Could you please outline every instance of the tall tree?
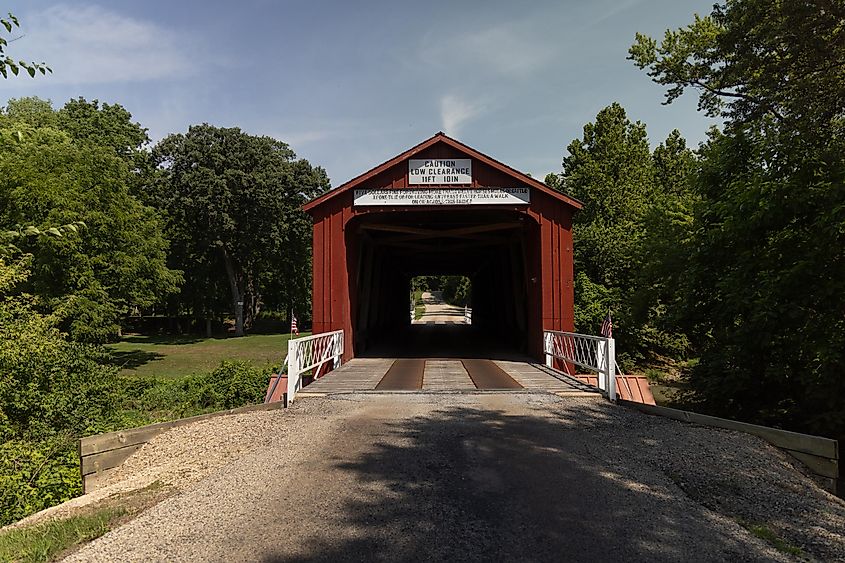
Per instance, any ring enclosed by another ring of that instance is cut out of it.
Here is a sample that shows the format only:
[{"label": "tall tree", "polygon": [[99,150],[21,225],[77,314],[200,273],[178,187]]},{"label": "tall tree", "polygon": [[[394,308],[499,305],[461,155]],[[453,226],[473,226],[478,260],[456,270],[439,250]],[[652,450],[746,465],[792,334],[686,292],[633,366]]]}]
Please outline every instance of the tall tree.
[{"label": "tall tree", "polygon": [[[615,103],[597,113],[595,122],[585,125],[582,139],[573,140],[568,147],[569,155],[563,158],[562,186],[567,193],[585,203],[584,208],[575,216],[573,230],[576,277],[576,324],[580,330],[595,331],[610,308],[620,326],[630,328],[630,298],[635,286],[634,282],[639,266],[639,247],[645,233],[643,223],[649,203],[655,192],[654,171],[645,126],[638,122],[630,122],[623,107]],[[626,335],[630,344],[630,331]]]},{"label": "tall tree", "polygon": [[704,148],[695,186],[701,201],[694,204],[688,246],[685,297],[688,325],[702,344],[702,359],[690,380],[701,407],[714,413],[845,438],[845,270],[845,229],[845,76],[845,6],[826,0],[767,1],[763,0],[732,0],[716,5],[709,16],[696,18],[687,28],[667,31],[662,43],[639,34],[629,53],[633,61],[666,87],[669,103],[691,86],[700,92],[699,108],[725,119],[724,133],[714,133]]},{"label": "tall tree", "polygon": [[[118,332],[120,315],[131,306],[147,307],[178,288],[179,274],[166,268],[166,243],[154,210],[141,204],[129,192],[128,186],[133,174],[112,147],[76,141],[65,132],[44,124],[50,122],[42,105],[30,101],[25,104],[29,111],[22,112],[17,104],[11,102],[0,121],[0,223],[7,231],[29,225],[46,228],[83,222],[87,226],[72,237],[24,237],[15,242],[22,251],[33,254],[32,274],[27,289],[43,298],[55,308],[61,308],[67,320],[66,328],[75,338],[92,341],[101,341]],[[23,120],[21,116],[37,116],[35,127]]]},{"label": "tall tree", "polygon": [[277,305],[301,304],[310,278],[310,223],[299,208],[304,202],[328,189],[329,183],[324,170],[297,158],[286,144],[271,138],[249,135],[236,128],[218,128],[206,124],[190,127],[186,134],[171,135],[158,144],[153,153],[162,171],[156,195],[166,213],[177,266],[185,271],[187,283],[183,293],[186,304],[194,306],[194,314],[211,314],[208,310],[196,310],[203,305],[219,302],[221,288],[227,285],[232,311],[236,318],[236,334],[242,335],[267,300],[275,300]]},{"label": "tall tree", "polygon": [[685,309],[682,289],[686,283],[687,253],[694,206],[699,199],[693,186],[693,179],[698,160],[678,130],[673,130],[665,141],[656,147],[652,154],[655,188],[653,196],[647,206],[643,222],[645,233],[638,254],[639,269],[636,288],[632,297],[633,316],[639,331],[639,344],[652,358],[659,357],[669,360],[683,359],[692,351],[688,334],[680,321]]}]

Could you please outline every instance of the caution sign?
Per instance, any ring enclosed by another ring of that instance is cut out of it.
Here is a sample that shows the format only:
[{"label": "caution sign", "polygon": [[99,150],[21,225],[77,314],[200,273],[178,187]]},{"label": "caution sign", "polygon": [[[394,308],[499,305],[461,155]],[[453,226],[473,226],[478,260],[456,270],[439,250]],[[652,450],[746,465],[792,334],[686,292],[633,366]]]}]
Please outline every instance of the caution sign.
[{"label": "caution sign", "polygon": [[409,185],[441,185],[472,184],[472,159],[409,159]]}]

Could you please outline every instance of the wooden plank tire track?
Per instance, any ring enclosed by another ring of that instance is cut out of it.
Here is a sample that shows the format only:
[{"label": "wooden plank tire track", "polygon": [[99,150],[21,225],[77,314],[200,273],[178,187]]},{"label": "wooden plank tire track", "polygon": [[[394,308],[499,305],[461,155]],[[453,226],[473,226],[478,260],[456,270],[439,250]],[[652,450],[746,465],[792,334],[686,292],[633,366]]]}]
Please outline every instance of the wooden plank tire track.
[{"label": "wooden plank tire track", "polygon": [[419,359],[399,359],[394,362],[383,377],[376,386],[376,390],[418,390],[422,388],[425,368],[425,360]]},{"label": "wooden plank tire track", "polygon": [[461,361],[466,371],[473,382],[477,389],[483,390],[504,389],[521,389],[524,387],[515,380],[491,360],[475,359],[466,359]]}]

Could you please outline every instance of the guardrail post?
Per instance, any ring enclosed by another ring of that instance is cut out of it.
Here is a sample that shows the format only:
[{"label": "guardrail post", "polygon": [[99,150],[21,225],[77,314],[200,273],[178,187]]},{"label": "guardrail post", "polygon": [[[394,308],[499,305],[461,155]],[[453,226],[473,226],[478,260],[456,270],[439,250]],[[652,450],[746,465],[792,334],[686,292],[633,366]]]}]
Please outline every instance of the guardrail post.
[{"label": "guardrail post", "polygon": [[299,368],[299,358],[296,352],[296,342],[293,340],[288,340],[288,369],[287,392],[287,404],[290,405],[293,401],[297,388],[300,377]]},{"label": "guardrail post", "polygon": [[335,355],[333,359],[333,369],[337,368],[341,365],[342,361],[342,356],[344,349],[344,333],[335,334],[333,338],[334,342],[334,347]]},{"label": "guardrail post", "polygon": [[615,341],[612,337],[606,339],[607,381],[607,387],[608,397],[610,401],[615,402],[617,399],[615,373]]}]

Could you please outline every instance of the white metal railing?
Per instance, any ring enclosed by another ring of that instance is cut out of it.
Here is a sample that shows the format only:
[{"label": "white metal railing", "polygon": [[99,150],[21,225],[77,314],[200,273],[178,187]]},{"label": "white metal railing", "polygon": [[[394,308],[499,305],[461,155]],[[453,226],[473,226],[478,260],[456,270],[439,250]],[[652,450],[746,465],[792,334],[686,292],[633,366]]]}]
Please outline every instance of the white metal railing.
[{"label": "white metal railing", "polygon": [[472,309],[467,306],[465,306],[464,313],[464,320],[465,324],[471,325],[472,323]]},{"label": "white metal railing", "polygon": [[318,376],[326,362],[333,361],[332,367],[336,368],[340,366],[344,348],[344,335],[343,330],[317,334],[312,336],[288,340],[287,402],[291,405],[296,394],[302,387],[302,375],[309,370],[316,369],[315,380]]},{"label": "white metal railing", "polygon": [[547,366],[552,367],[553,357],[590,370],[598,372],[598,388],[605,393],[611,401],[616,401],[615,354],[615,340],[611,338],[558,331],[544,331],[544,351]]}]

